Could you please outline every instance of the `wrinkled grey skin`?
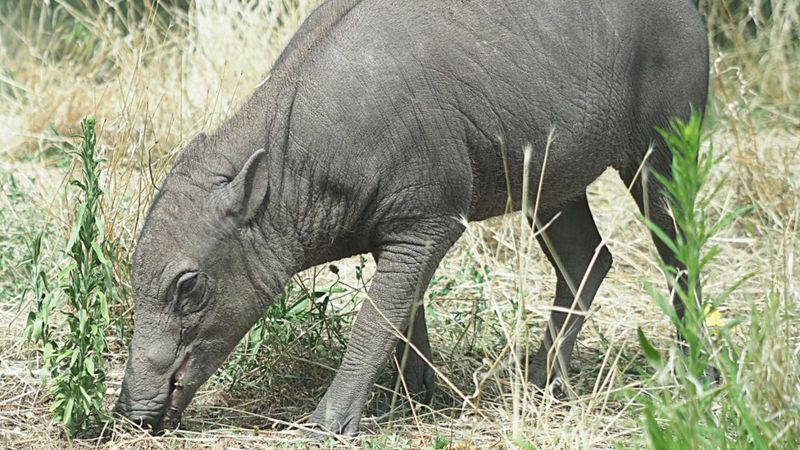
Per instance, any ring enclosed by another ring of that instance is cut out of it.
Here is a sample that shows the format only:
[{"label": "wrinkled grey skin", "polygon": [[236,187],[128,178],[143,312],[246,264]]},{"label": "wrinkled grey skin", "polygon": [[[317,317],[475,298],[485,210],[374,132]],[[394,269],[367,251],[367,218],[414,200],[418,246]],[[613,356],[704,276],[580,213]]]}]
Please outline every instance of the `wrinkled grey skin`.
[{"label": "wrinkled grey skin", "polygon": [[[524,145],[533,145],[530,186],[539,184],[548,132],[556,130],[544,173],[537,222],[552,224],[538,237],[558,276],[555,305],[572,308],[575,288],[581,285],[579,301],[587,308],[611,264],[611,255],[602,243],[586,200],[586,187],[608,167],[615,168],[652,221],[674,234],[675,230],[657,186],[634,181],[649,145],[655,146],[646,166],[667,174],[671,157],[654,129],[672,116],[688,118],[691,104],[702,111],[707,97],[707,50],[704,24],[689,0],[544,0],[429,0],[425,1],[335,0],[325,3],[308,18],[272,69],[271,76],[233,117],[210,136],[199,135],[185,147],[152,205],[136,249],[133,268],[136,307],[134,336],[117,411],[134,421],[157,428],[180,415],[195,393],[283,288],[291,275],[311,266],[360,253],[372,253],[378,269],[355,325],[343,363],[309,422],[337,433],[354,434],[372,386],[395,346],[402,355],[396,330],[405,330],[413,313],[415,326],[408,336],[421,355],[431,356],[420,299],[442,257],[464,231],[463,217],[473,222],[505,213],[509,186],[514,208],[520,209]],[[551,335],[545,331],[540,350],[531,357],[530,382],[542,387],[566,369],[582,319],[572,315],[555,352]],[[411,393],[428,402],[433,392],[433,372],[414,350],[409,352],[403,375]],[[554,311],[549,325],[559,331],[567,316]],[[660,254],[668,263],[677,264],[667,248],[657,243]]]}]

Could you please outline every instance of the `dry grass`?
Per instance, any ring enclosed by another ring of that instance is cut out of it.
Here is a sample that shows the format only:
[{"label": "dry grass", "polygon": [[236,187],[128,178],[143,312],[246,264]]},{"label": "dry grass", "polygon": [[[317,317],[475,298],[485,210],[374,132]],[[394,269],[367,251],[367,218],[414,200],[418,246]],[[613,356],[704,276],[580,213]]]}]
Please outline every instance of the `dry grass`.
[{"label": "dry grass", "polygon": [[[108,159],[104,182],[110,191],[103,210],[123,257],[118,271],[124,281],[126,258],[152,192],[182,144],[199,130],[213,128],[259,83],[289,37],[316,2],[304,0],[272,2],[210,0],[198,3],[186,13],[162,14],[150,8],[121,13],[101,2],[100,11],[89,13],[76,2],[55,2],[47,14],[37,15],[22,7],[0,17],[0,162],[0,228],[5,266],[24,257],[24,235],[47,225],[54,237],[68,229],[63,191],[68,161],[51,149],[64,147],[84,114],[97,116],[101,150]],[[440,293],[428,315],[440,389],[433,409],[380,421],[365,420],[366,434],[341,446],[424,447],[443,437],[455,448],[512,447],[512,417],[516,408],[525,440],[543,448],[606,448],[643,442],[637,393],[645,392],[647,372],[635,334],[640,326],[664,349],[673,337],[673,329],[643,289],[644,282],[664,286],[648,232],[634,217],[635,205],[614,173],[608,172],[590,188],[590,203],[616,262],[598,294],[576,350],[570,384],[573,395],[566,401],[525,391],[522,403],[512,400],[515,372],[494,367],[510,342],[516,303],[523,297],[531,327],[523,342],[535,345],[549,308],[556,278],[516,216],[471,225],[442,264],[430,289]],[[800,333],[798,329],[800,286],[795,278],[800,197],[800,121],[796,100],[799,91],[797,45],[788,31],[800,24],[797,1],[773,2],[774,20],[756,19],[755,34],[729,16],[721,1],[704,7],[711,27],[732,43],[714,51],[712,119],[715,149],[730,152],[713,174],[723,185],[712,208],[717,217],[751,201],[757,208],[714,240],[723,251],[706,273],[705,292],[719,292],[750,275],[721,311],[725,318],[751,317],[753,312],[775,308],[773,327],[758,331],[746,321],[734,331],[750,359],[740,381],[752,387],[753,399],[789,433],[800,434],[797,416],[786,412],[800,408]],[[292,446],[297,434],[288,425],[312,410],[333,373],[304,349],[290,348],[267,359],[281,368],[248,374],[242,387],[231,391],[223,375],[208,384],[187,412],[188,432],[156,438],[124,428],[103,441],[76,440],[74,447],[163,448]],[[61,448],[68,444],[47,418],[48,400],[39,382],[32,352],[17,341],[25,318],[15,307],[30,300],[24,291],[24,272],[3,267],[0,302],[0,364],[0,436],[7,447]],[[338,263],[342,280],[348,286],[341,303],[364,297],[355,276],[356,258]],[[120,384],[124,351],[110,357],[109,403]],[[334,281],[326,270],[300,274],[303,284],[326,286]],[[55,247],[46,249],[56,268],[60,257]],[[126,33],[120,30],[136,13],[137,22]],[[479,408],[464,407],[467,398]]]}]

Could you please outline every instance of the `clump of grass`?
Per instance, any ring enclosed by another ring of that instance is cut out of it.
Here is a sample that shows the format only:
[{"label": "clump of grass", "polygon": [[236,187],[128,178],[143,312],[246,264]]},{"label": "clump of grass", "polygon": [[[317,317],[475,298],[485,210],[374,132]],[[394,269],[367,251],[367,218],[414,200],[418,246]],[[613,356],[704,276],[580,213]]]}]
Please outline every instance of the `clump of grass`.
[{"label": "clump of grass", "polygon": [[[228,362],[221,370],[222,374],[231,381],[231,390],[245,376],[255,371],[262,374],[275,364],[275,355],[285,353],[295,347],[306,349],[309,357],[334,366],[338,365],[346,345],[346,332],[352,323],[352,314],[353,302],[349,301],[337,307],[336,303],[342,303],[343,296],[353,300],[353,294],[337,280],[325,288],[308,287],[303,283],[290,282],[281,296],[276,300],[237,346]],[[269,361],[262,361],[263,355],[272,355]]]},{"label": "clump of grass", "polygon": [[[307,412],[309,404],[324,392],[333,376],[346,347],[348,333],[365,290],[364,269],[366,258],[341,273],[337,264],[313,270],[295,277],[236,347],[227,361],[218,371],[210,385],[217,386],[246,412],[247,420],[238,422],[239,426],[246,426],[256,419],[252,415],[267,412],[284,424],[296,420],[298,416]],[[230,415],[213,417],[221,423],[230,424]],[[271,398],[272,402],[252,402],[252,398]],[[263,423],[255,422],[253,426],[262,427]]]},{"label": "clump of grass", "polygon": [[793,74],[800,70],[800,58],[795,57],[800,51],[800,4],[795,0],[760,0],[752,1],[730,0],[700,0],[699,8],[707,23],[712,45],[712,83],[717,93],[712,99],[712,111],[723,116],[733,116],[740,122],[765,121],[771,124],[800,124],[798,105],[795,99],[800,91],[800,84]]},{"label": "clump of grass", "polygon": [[30,237],[31,223],[40,216],[38,211],[30,205],[31,195],[20,181],[19,175],[8,169],[0,168],[0,236],[4,236],[0,243],[0,299],[10,300],[13,304],[19,302],[25,295],[25,291],[30,288],[25,279],[31,279],[31,272],[41,272],[30,267],[30,256],[34,250],[31,246],[36,244],[38,252],[42,249]]},{"label": "clump of grass", "polygon": [[35,296],[34,306],[28,316],[24,337],[37,343],[43,364],[49,375],[47,386],[53,401],[50,408],[54,421],[62,425],[69,436],[87,430],[108,419],[103,407],[106,374],[103,356],[107,349],[105,329],[110,322],[109,302],[115,295],[110,254],[99,209],[103,189],[99,181],[100,174],[99,163],[95,153],[95,119],[89,115],[82,123],[82,143],[76,154],[82,164],[82,177],[70,183],[80,191],[80,198],[71,232],[64,251],[69,261],[68,265],[58,273],[57,279],[49,282],[41,262],[41,233],[32,239],[30,260],[31,288]]}]

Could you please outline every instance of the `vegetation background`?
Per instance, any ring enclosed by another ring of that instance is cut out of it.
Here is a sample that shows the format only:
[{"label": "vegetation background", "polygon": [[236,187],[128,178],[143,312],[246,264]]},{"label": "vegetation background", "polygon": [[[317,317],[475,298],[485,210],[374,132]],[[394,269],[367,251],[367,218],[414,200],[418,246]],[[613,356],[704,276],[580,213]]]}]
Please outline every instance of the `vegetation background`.
[{"label": "vegetation background", "polygon": [[[22,340],[28,312],[36,306],[42,279],[61,280],[70,257],[66,249],[80,200],[67,183],[84,169],[75,149],[82,117],[95,116],[103,195],[96,214],[109,252],[108,265],[117,286],[106,336],[106,403],[109,407],[119,389],[131,320],[129,260],[148,202],[182,144],[199,131],[213,129],[255,88],[316,0],[0,1],[0,7],[0,322],[0,436],[5,447],[213,448],[303,446],[290,426],[310,412],[331,379],[359,301],[363,299],[373,269],[371,260],[355,258],[300,274],[188,409],[182,431],[157,438],[125,426],[98,438],[68,440],[48,414],[52,399],[41,383],[46,377],[35,346]],[[599,293],[577,346],[567,400],[523,394],[521,412],[523,440],[510,437],[514,412],[513,375],[497,365],[514,324],[515,311],[524,295],[531,346],[535,345],[550,305],[555,279],[540,252],[526,239],[518,215],[473,224],[446,258],[428,290],[428,314],[440,387],[433,406],[364,422],[366,433],[354,441],[329,441],[325,446],[464,448],[606,448],[659,446],[645,430],[645,403],[665,392],[677,395],[657,404],[664,418],[683,410],[680,387],[648,364],[637,337],[639,327],[666,357],[675,359],[672,325],[647,292],[649,284],[663,290],[663,279],[646,226],[635,218],[636,207],[612,171],[592,185],[590,202],[616,262]],[[740,370],[732,380],[741,398],[722,395],[712,398],[707,409],[721,418],[731,409],[751,411],[757,432],[740,423],[722,423],[723,435],[703,441],[703,429],[691,431],[703,445],[719,448],[800,447],[800,285],[796,279],[800,186],[800,0],[701,0],[698,5],[708,24],[711,53],[711,98],[704,127],[719,156],[708,185],[719,189],[704,209],[713,220],[751,203],[754,208],[711,240],[720,252],[704,272],[704,293],[715,296],[740,283],[708,323],[730,338]],[[38,258],[31,258],[39,234]],[[56,335],[70,332],[63,327],[52,330]],[[466,398],[480,406],[464,408]]]}]

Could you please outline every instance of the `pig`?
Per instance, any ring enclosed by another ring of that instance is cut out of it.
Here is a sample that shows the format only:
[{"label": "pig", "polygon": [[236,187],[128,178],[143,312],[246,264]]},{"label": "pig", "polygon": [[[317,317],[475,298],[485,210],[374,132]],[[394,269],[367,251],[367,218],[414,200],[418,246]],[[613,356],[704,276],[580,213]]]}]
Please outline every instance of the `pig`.
[{"label": "pig", "polygon": [[[643,212],[670,237],[678,234],[658,182],[642,183],[641,170],[670,175],[671,153],[656,129],[705,108],[708,85],[708,36],[701,16],[689,0],[430,0],[424,1],[328,0],[307,18],[270,70],[268,77],[234,114],[209,135],[201,133],[185,145],[152,202],[134,252],[132,273],[135,299],[134,330],[116,412],[155,431],[179,417],[197,391],[298,271],[353,255],[370,253],[377,269],[356,320],[340,368],[307,423],[336,434],[357,434],[362,412],[377,377],[393,353],[406,356],[402,376],[411,395],[430,402],[435,379],[422,301],[425,290],[443,256],[465,230],[467,221],[478,221],[520,209],[524,203],[539,205],[529,221],[557,277],[553,312],[539,347],[529,358],[530,384],[544,387],[565,374],[584,315],[613,261],[603,243],[587,202],[586,187],[609,167],[616,170]],[[658,238],[654,243],[663,262],[681,269],[675,255]],[[534,189],[523,199],[523,174]],[[523,148],[532,148],[526,171]]]}]

